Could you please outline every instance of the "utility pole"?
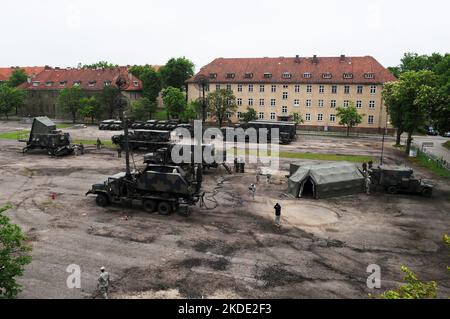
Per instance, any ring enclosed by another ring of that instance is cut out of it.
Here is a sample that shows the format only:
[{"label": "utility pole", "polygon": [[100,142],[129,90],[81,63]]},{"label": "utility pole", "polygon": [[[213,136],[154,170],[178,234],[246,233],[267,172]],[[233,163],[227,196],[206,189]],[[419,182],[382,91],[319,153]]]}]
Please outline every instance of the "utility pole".
[{"label": "utility pole", "polygon": [[130,159],[129,149],[128,126],[128,119],[125,115],[124,104],[125,104],[123,99],[122,92],[126,87],[127,85],[127,81],[121,76],[119,76],[116,82],[116,85],[119,91],[119,95],[117,103],[121,117],[122,122],[124,130],[125,143],[126,165],[126,178],[131,180]]}]

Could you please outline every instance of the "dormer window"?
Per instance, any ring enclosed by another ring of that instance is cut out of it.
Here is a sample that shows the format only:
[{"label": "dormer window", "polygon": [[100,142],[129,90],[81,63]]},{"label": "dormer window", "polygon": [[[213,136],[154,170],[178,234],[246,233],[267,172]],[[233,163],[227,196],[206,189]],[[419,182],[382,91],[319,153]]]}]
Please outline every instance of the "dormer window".
[{"label": "dormer window", "polygon": [[40,82],[39,81],[35,81],[31,84],[35,87],[36,87],[40,85]]},{"label": "dormer window", "polygon": [[306,73],[303,73],[303,78],[311,78],[312,74],[308,72],[304,72]]},{"label": "dormer window", "polygon": [[364,76],[365,79],[374,79],[375,76],[374,73],[365,73]]},{"label": "dormer window", "polygon": [[139,82],[137,81],[133,81],[133,85],[136,87],[140,86],[139,85]]},{"label": "dormer window", "polygon": [[59,84],[62,88],[63,87],[67,84],[67,81],[60,81]]},{"label": "dormer window", "polygon": [[329,72],[325,72],[327,73],[323,73],[322,76],[323,79],[330,79],[332,78],[332,74]]},{"label": "dormer window", "polygon": [[264,78],[271,78],[272,76],[272,74],[268,72],[265,72],[264,74]]},{"label": "dormer window", "polygon": [[285,72],[282,74],[282,78],[285,79],[290,79],[291,78],[291,74],[289,72]]},{"label": "dormer window", "polygon": [[74,81],[74,84],[72,84],[76,87],[80,86],[81,85],[81,81]]},{"label": "dormer window", "polygon": [[249,79],[253,78],[253,73],[245,73],[244,78]]},{"label": "dormer window", "polygon": [[226,76],[227,79],[233,79],[235,77],[235,73],[227,73]]},{"label": "dormer window", "polygon": [[90,86],[88,87],[94,87],[96,85],[96,81],[89,81],[88,85]]},{"label": "dormer window", "polygon": [[111,86],[111,83],[113,82],[109,81],[104,81],[104,86],[106,87]]},{"label": "dormer window", "polygon": [[54,82],[50,81],[47,81],[45,84],[46,87],[51,87],[52,86]]},{"label": "dormer window", "polygon": [[343,76],[344,79],[352,79],[353,78],[353,74],[351,73],[344,73]]},{"label": "dormer window", "polygon": [[217,73],[210,73],[209,76],[210,79],[216,79],[217,77]]}]

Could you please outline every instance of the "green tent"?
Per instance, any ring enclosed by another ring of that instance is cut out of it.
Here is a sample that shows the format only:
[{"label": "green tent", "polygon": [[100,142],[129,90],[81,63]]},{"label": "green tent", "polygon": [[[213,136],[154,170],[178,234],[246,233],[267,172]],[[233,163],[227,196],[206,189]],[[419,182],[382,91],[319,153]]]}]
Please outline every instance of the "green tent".
[{"label": "green tent", "polygon": [[316,199],[330,197],[348,195],[362,192],[364,189],[364,177],[355,164],[347,162],[299,162],[291,164],[291,171],[297,170],[289,176],[288,187],[288,193],[295,197],[311,197]]}]

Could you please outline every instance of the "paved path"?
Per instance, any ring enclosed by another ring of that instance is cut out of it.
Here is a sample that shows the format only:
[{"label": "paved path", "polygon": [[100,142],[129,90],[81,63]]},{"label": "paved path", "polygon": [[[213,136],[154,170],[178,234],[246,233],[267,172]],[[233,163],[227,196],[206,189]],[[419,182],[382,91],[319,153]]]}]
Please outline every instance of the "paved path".
[{"label": "paved path", "polygon": [[[434,144],[433,147],[427,147],[427,150],[434,155],[444,158],[447,162],[450,162],[450,150],[442,146],[443,143],[450,140],[450,138],[443,137],[439,136],[413,136],[413,141],[417,146],[421,148],[422,147],[422,143],[427,142],[431,142]],[[406,143],[406,139],[405,137],[405,141]],[[402,138],[403,140],[403,135]]]}]

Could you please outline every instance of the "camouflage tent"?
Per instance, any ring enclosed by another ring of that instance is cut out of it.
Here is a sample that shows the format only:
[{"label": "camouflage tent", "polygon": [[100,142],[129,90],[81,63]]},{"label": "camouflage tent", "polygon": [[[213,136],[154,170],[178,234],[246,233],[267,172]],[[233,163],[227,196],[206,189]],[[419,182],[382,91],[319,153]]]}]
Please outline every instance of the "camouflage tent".
[{"label": "camouflage tent", "polygon": [[295,197],[305,197],[309,196],[316,199],[337,196],[348,195],[361,192],[364,190],[363,186],[364,178],[356,165],[348,162],[305,162],[303,163],[292,163],[290,171],[296,171],[290,175],[288,183],[288,193]]}]

